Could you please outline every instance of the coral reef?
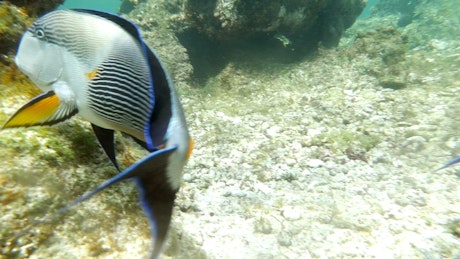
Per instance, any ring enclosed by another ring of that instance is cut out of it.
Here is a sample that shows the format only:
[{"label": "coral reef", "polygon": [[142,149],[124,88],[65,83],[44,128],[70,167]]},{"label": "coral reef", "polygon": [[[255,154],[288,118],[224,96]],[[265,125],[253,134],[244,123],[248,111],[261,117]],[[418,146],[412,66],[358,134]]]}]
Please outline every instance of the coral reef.
[{"label": "coral reef", "polygon": [[[432,42],[441,40],[447,42],[456,40],[460,34],[460,20],[458,14],[460,8],[457,2],[453,1],[423,1],[418,5],[417,5],[414,11],[414,22],[408,25],[404,29],[405,33],[411,36],[409,45],[413,48],[419,46],[433,45]],[[445,17],[453,17],[448,19]]]},{"label": "coral reef", "polygon": [[[460,20],[456,17],[458,12],[458,4],[452,1],[433,1],[411,0],[380,0],[373,9],[372,16],[377,21],[388,23],[390,20],[392,25],[400,28],[408,35],[410,35],[409,43],[409,47],[412,48],[426,44],[434,39],[438,40],[442,39],[449,40],[453,39],[460,34]],[[446,17],[455,17],[451,19],[446,19]],[[425,33],[420,33],[421,30]]]},{"label": "coral reef", "polygon": [[0,1],[0,50],[1,54],[8,54],[12,48],[16,47],[18,40],[28,25],[37,17],[47,12],[56,8],[59,4],[63,3],[63,0],[46,1],[46,0],[31,1],[21,0],[14,1]]},{"label": "coral reef", "polygon": [[20,8],[24,9],[27,14],[32,17],[38,17],[56,8],[64,2],[64,0],[36,0],[32,1],[28,0],[11,0],[9,2]]},{"label": "coral reef", "polygon": [[[32,95],[37,92],[37,88],[31,83],[25,75],[18,70],[14,63],[14,56],[16,47],[22,34],[29,24],[33,21],[22,7],[20,8],[6,1],[1,1],[0,4],[0,79],[0,86],[1,92],[0,97],[4,98],[18,93]],[[2,87],[6,84],[12,82],[16,83],[11,87]]]},{"label": "coral reef", "polygon": [[22,34],[29,24],[33,21],[26,12],[25,10],[5,1],[1,1],[0,4],[0,53],[3,57],[1,58],[2,63],[11,63],[4,56],[9,54],[16,46]]},{"label": "coral reef", "polygon": [[121,3],[119,10],[120,13],[128,13],[134,10],[135,6],[140,2],[144,1],[145,3],[145,0],[123,0]]}]

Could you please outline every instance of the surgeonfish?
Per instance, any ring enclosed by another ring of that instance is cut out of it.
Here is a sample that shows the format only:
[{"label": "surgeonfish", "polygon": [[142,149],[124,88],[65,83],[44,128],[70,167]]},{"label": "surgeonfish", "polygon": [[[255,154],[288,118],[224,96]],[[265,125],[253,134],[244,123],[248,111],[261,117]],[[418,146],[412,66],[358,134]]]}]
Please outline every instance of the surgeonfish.
[{"label": "surgeonfish", "polygon": [[2,128],[26,127],[40,125],[53,125],[77,115],[90,122],[100,144],[114,166],[119,170],[114,147],[114,130],[120,131],[131,136],[142,146],[150,152],[147,156],[127,168],[92,191],[83,195],[62,209],[67,210],[113,184],[126,179],[133,179],[137,185],[142,206],[150,221],[153,244],[151,257],[156,258],[161,252],[170,223],[175,197],[181,183],[183,168],[191,152],[193,143],[190,137],[182,108],[170,77],[158,57],[144,42],[137,26],[122,17],[98,11],[82,9],[53,11],[37,19],[27,30],[22,37],[15,60],[16,65],[44,92],[23,105],[5,124]]}]

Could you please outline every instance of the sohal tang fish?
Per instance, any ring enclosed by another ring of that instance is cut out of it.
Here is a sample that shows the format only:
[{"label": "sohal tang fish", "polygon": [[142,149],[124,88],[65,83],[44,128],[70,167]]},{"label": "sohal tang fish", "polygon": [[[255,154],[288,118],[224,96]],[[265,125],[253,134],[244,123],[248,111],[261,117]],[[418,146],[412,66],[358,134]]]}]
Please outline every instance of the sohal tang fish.
[{"label": "sohal tang fish", "polygon": [[114,147],[114,129],[129,135],[150,152],[147,156],[129,167],[91,192],[84,195],[67,206],[65,210],[88,198],[107,187],[122,180],[133,179],[137,184],[142,205],[151,223],[151,230],[154,242],[152,257],[158,257],[169,226],[176,193],[180,186],[183,168],[190,154],[192,146],[183,112],[172,82],[166,70],[154,53],[144,42],[137,27],[127,20],[118,16],[91,10],[60,10],[49,13],[38,19],[31,25],[22,37],[15,61],[17,65],[44,93],[31,100],[16,112],[6,123],[3,128],[25,127],[39,125],[52,125],[68,119],[77,114],[91,123],[97,139],[114,165],[118,170]]}]

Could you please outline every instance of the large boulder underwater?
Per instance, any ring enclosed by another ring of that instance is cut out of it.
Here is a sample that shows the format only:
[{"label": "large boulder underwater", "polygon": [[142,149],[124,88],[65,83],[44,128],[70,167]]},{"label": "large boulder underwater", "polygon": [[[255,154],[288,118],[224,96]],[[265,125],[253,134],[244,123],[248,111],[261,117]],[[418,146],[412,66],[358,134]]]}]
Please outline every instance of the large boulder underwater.
[{"label": "large boulder underwater", "polygon": [[[211,0],[193,0],[155,1],[149,0],[139,1],[125,0],[120,8],[120,12],[140,25],[150,45],[158,49],[166,64],[182,64],[185,59],[193,66],[192,78],[197,79],[199,84],[216,75],[225,68],[228,63],[233,61],[242,62],[248,61],[289,63],[301,60],[316,52],[321,47],[333,47],[337,46],[345,30],[351,26],[362,11],[366,4],[366,0],[323,0],[311,1],[289,0],[227,0],[223,1]],[[180,73],[175,68],[171,66],[172,74]]]},{"label": "large boulder underwater", "polygon": [[325,0],[311,1],[289,0],[230,0],[226,1],[206,0],[187,0],[184,5],[185,19],[191,26],[211,39],[221,42],[240,40],[248,40],[256,38],[276,38],[281,35],[285,37],[298,47],[306,43],[321,43],[326,46],[336,46],[343,32],[352,25],[363,9],[366,1],[362,0]]}]

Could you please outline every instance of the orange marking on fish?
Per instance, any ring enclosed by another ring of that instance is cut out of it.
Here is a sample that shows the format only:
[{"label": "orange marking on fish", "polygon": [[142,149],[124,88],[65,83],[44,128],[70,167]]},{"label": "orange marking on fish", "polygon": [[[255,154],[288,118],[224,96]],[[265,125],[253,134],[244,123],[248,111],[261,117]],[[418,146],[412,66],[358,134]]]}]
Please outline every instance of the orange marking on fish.
[{"label": "orange marking on fish", "polygon": [[94,79],[94,78],[97,74],[98,70],[96,67],[96,69],[88,73],[86,73],[87,78],[91,80]]},{"label": "orange marking on fish", "polygon": [[189,148],[186,154],[186,158],[188,159],[191,155],[194,147],[194,140],[191,138],[189,138]]}]

